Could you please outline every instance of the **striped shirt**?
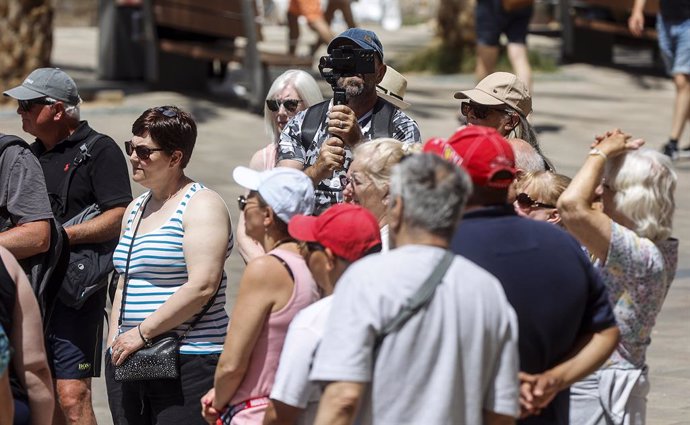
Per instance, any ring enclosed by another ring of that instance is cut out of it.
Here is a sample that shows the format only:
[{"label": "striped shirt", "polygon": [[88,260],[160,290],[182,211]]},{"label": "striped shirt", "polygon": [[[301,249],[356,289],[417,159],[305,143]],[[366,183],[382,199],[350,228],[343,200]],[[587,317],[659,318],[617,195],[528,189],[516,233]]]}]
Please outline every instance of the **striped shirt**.
[{"label": "striped shirt", "polygon": [[[206,188],[198,183],[193,183],[184,196],[173,215],[159,228],[145,234],[137,234],[132,246],[132,254],[129,262],[128,281],[124,298],[125,302],[119,332],[123,333],[139,324],[160,307],[173,294],[189,280],[183,250],[183,215],[192,196]],[[208,354],[221,352],[229,319],[225,311],[227,275],[223,271],[220,289],[213,304],[201,319],[182,341],[180,348],[180,354]],[[125,231],[114,252],[113,261],[115,268],[120,274],[124,274],[135,225],[134,219],[151,192],[147,192],[136,199],[134,207],[130,213]],[[196,315],[173,330],[180,335],[186,331],[193,320]],[[232,233],[229,238],[226,258],[230,255],[233,245]]]}]

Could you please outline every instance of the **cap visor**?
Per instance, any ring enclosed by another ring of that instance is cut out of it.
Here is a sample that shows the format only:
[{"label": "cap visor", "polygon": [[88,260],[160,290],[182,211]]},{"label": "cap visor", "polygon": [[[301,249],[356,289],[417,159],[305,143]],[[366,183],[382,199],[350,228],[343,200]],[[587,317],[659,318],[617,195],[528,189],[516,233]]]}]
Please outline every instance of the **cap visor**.
[{"label": "cap visor", "polygon": [[247,189],[257,191],[260,183],[260,173],[252,169],[242,166],[238,166],[233,171],[233,178],[239,185],[244,187]]},{"label": "cap visor", "polygon": [[486,105],[496,106],[505,104],[504,102],[488,94],[483,91],[476,89],[472,89],[468,90],[455,92],[454,97],[457,99],[469,99],[479,104]]},{"label": "cap visor", "polygon": [[377,96],[387,101],[400,109],[406,109],[410,107],[411,105],[410,103],[406,102],[395,97],[381,92],[380,93],[377,89]]},{"label": "cap visor", "polygon": [[6,96],[11,97],[18,100],[30,100],[37,99],[45,97],[45,95],[36,91],[27,88],[22,86],[19,86],[6,91],[3,94]]},{"label": "cap visor", "polygon": [[296,215],[289,221],[288,228],[288,233],[294,238],[301,241],[310,242],[316,242],[317,240],[314,233],[314,228],[316,223],[317,217],[301,215]]}]

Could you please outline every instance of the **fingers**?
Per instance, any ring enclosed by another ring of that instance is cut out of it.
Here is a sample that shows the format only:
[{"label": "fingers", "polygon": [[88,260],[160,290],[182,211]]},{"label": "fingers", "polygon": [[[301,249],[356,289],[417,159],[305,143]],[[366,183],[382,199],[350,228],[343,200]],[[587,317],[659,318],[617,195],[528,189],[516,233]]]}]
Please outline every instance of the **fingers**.
[{"label": "fingers", "polygon": [[340,170],[344,166],[345,158],[345,151],[343,141],[335,137],[331,137],[325,141],[320,150],[319,155],[319,161],[330,171]]}]

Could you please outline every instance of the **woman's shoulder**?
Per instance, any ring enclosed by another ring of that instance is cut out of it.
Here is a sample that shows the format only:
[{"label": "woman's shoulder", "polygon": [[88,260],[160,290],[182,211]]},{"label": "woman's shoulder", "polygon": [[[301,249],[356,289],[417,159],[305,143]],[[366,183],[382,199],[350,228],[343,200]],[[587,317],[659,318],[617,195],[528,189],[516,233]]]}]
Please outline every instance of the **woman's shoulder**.
[{"label": "woman's shoulder", "polygon": [[186,207],[187,211],[192,210],[192,212],[204,212],[205,210],[216,211],[223,211],[227,213],[228,209],[226,204],[222,197],[216,192],[200,183],[195,182],[190,187],[187,194],[188,199],[182,201],[187,203]]}]

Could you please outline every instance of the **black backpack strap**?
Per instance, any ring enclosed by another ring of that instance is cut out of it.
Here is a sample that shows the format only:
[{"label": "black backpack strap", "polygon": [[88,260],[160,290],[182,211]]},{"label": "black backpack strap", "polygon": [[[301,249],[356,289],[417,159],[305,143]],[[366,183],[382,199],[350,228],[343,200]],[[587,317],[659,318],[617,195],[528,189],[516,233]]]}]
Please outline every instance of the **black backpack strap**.
[{"label": "black backpack strap", "polygon": [[386,101],[380,98],[379,97],[374,109],[372,120],[373,129],[372,133],[374,138],[392,137],[394,133],[393,124],[393,115],[398,108]]},{"label": "black backpack strap", "polygon": [[0,133],[0,156],[4,150],[8,147],[14,145],[23,145],[25,148],[30,149],[29,145],[25,141],[19,137],[14,135],[8,135]]},{"label": "black backpack strap", "polygon": [[60,216],[64,215],[67,210],[67,201],[72,178],[77,168],[89,160],[91,156],[90,154],[90,150],[94,143],[105,136],[94,131],[92,135],[88,137],[86,141],[79,147],[79,152],[75,157],[63,180],[62,190],[60,196],[60,205],[59,207],[60,211],[55,211],[53,212]]},{"label": "black backpack strap", "polygon": [[312,106],[306,110],[301,129],[301,144],[305,151],[305,154],[311,145],[318,129],[324,119],[329,107],[330,100],[327,100]]}]

